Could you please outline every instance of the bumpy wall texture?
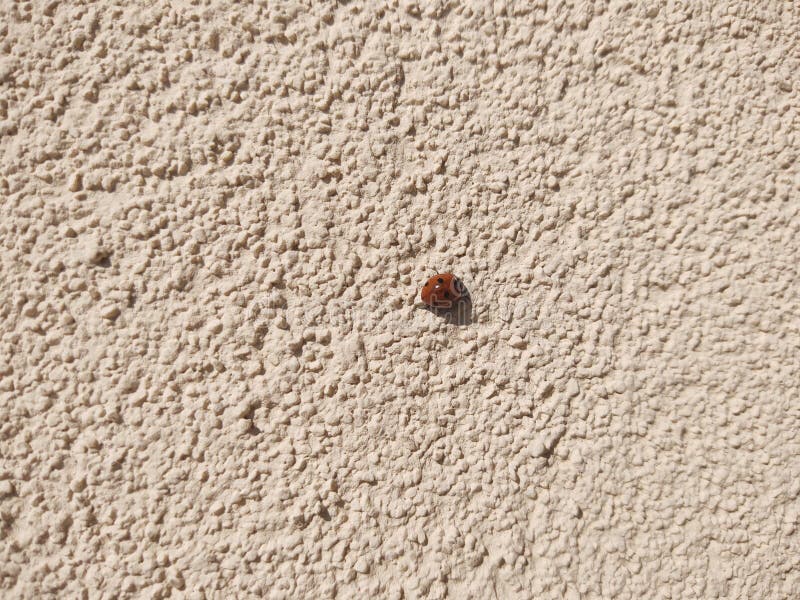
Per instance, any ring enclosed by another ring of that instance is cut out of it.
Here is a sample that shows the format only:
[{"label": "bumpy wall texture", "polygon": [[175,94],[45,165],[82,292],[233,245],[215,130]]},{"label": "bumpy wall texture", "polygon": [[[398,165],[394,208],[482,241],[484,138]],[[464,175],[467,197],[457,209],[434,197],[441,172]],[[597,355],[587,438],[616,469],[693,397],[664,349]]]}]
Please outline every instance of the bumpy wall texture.
[{"label": "bumpy wall texture", "polygon": [[[797,2],[740,1],[295,2],[6,2],[0,3],[0,592],[2,598],[796,598],[800,585],[800,376],[800,171],[798,167],[800,91],[800,16]],[[461,275],[473,298],[472,314],[452,322],[417,305],[419,287],[431,273],[448,270]]]}]

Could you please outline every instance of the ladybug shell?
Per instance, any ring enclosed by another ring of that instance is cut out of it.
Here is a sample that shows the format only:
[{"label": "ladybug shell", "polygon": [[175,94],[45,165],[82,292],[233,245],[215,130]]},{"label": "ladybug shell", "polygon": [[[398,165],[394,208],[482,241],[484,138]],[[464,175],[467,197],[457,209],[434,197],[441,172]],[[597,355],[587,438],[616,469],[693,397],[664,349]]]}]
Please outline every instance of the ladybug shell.
[{"label": "ladybug shell", "polygon": [[421,292],[421,299],[426,305],[437,308],[450,308],[453,304],[464,296],[464,286],[456,276],[451,273],[443,273],[435,275],[428,280],[424,285]]}]

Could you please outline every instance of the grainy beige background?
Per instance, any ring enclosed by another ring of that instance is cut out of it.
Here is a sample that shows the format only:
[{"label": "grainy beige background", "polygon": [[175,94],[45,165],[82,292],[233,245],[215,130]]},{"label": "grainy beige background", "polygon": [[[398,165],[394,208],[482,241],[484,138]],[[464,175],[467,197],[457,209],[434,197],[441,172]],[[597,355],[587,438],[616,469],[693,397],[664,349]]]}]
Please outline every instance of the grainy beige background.
[{"label": "grainy beige background", "polygon": [[[800,18],[796,3],[783,1],[285,2],[144,2],[137,6],[8,0],[0,4],[0,590],[2,598],[796,598],[800,588],[799,215]],[[443,269],[459,273],[475,298],[471,319],[455,325],[415,305],[420,284]]]}]

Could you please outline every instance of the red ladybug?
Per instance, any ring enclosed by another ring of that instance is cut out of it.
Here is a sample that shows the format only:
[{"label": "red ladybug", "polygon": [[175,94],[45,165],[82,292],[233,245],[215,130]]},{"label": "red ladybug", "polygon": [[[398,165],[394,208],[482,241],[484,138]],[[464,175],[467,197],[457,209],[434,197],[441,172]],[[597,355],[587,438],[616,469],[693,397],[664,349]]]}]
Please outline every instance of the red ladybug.
[{"label": "red ladybug", "polygon": [[450,309],[454,303],[463,298],[466,294],[466,290],[463,284],[456,276],[451,273],[441,273],[433,276],[425,283],[421,291],[421,298],[424,304],[436,308]]}]

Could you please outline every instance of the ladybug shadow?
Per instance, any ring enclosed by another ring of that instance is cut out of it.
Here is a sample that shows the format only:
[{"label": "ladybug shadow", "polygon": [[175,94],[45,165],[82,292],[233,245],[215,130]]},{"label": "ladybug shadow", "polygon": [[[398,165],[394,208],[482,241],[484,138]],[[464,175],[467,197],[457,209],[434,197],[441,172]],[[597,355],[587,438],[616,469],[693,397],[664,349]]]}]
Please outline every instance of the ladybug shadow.
[{"label": "ladybug shadow", "polygon": [[438,308],[426,306],[422,306],[423,309],[438,316],[445,321],[446,324],[451,324],[457,326],[466,326],[472,324],[473,320],[472,313],[472,298],[467,292],[464,297],[455,302],[451,308]]}]

